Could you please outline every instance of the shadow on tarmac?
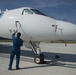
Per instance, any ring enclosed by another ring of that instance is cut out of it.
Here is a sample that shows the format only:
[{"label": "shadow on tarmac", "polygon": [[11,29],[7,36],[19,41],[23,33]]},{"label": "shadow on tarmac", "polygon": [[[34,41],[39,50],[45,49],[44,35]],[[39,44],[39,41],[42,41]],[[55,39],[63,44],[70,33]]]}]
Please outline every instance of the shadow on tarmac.
[{"label": "shadow on tarmac", "polygon": [[[75,65],[74,63],[76,63],[76,58],[76,54],[71,54],[59,53],[47,52],[43,52],[44,56],[45,54],[45,59],[49,60],[44,62],[46,63],[42,63],[45,65],[41,65],[29,67],[24,67],[20,69],[24,69],[35,68],[44,67],[56,66],[60,66],[70,68],[76,68],[76,64]],[[24,61],[30,62],[34,62],[33,59],[30,59],[34,57],[34,53],[33,53],[31,49],[31,51],[27,50],[21,50],[21,56],[29,57],[31,58],[25,58],[21,57],[21,60]],[[0,53],[3,53],[10,54],[12,46],[8,45],[10,44],[4,45],[0,44]],[[55,56],[56,54],[60,56],[60,58],[56,59],[55,60]],[[7,55],[3,55],[3,57],[9,57]],[[70,63],[66,64],[68,63],[64,63],[66,62],[70,62]],[[69,64],[72,62],[72,63],[74,64]],[[0,54],[0,56],[1,56],[1,55]]]}]

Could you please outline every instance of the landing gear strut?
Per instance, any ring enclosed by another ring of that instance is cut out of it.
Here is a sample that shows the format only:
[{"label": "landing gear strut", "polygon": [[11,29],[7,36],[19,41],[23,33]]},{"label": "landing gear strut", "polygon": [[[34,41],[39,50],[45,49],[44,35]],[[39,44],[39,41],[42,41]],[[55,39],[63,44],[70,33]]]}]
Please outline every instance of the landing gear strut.
[{"label": "landing gear strut", "polygon": [[34,42],[30,41],[31,47],[35,55],[34,60],[35,63],[38,64],[42,64],[44,61],[44,55],[41,51],[40,47],[39,46],[40,43],[36,42]]}]

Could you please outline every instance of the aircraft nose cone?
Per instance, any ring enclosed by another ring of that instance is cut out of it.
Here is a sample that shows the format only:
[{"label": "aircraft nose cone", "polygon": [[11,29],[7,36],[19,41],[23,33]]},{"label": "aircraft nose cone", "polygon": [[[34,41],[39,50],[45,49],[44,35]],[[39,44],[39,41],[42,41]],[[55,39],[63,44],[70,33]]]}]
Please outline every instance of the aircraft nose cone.
[{"label": "aircraft nose cone", "polygon": [[70,24],[72,25],[68,25],[68,27],[66,29],[66,34],[65,32],[66,36],[70,39],[68,40],[76,40],[76,25]]},{"label": "aircraft nose cone", "polygon": [[68,22],[61,21],[57,21],[56,23],[58,26],[58,30],[57,31],[59,35],[60,33],[61,38],[64,40],[76,40],[76,25],[72,23]]}]

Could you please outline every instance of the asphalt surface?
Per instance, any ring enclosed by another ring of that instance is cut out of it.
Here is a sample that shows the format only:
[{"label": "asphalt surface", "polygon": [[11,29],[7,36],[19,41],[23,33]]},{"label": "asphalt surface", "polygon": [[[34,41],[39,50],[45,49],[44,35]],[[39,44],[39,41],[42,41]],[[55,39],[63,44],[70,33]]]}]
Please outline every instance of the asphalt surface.
[{"label": "asphalt surface", "polygon": [[[45,56],[45,59],[46,63],[42,64],[38,64],[34,63],[34,55],[31,49],[27,49],[24,45],[21,49],[21,53],[20,64],[20,69],[18,70],[15,69],[16,61],[14,57],[14,59],[13,66],[11,71],[9,70],[8,69],[9,60],[11,48],[12,47],[12,43],[2,42],[0,42],[0,75],[76,75],[76,44],[67,44],[66,48],[65,45],[66,44],[60,43],[61,44],[57,43],[59,44],[55,43],[41,43],[40,45],[41,49]],[[61,57],[57,59],[56,60],[55,55],[59,55]]]}]

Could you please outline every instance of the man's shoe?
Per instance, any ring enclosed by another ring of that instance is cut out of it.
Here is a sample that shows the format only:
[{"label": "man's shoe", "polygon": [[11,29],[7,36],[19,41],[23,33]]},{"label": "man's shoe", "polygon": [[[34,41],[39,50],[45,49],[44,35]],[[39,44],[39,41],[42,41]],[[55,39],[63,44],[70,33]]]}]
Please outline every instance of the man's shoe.
[{"label": "man's shoe", "polygon": [[19,70],[21,68],[17,67],[16,70]]},{"label": "man's shoe", "polygon": [[8,68],[8,70],[12,70],[12,68]]}]

